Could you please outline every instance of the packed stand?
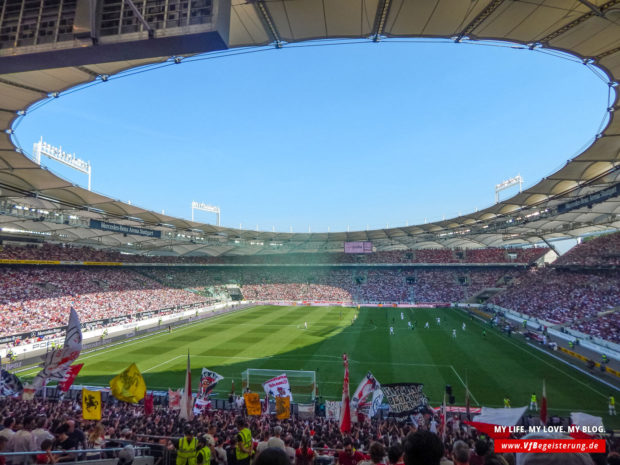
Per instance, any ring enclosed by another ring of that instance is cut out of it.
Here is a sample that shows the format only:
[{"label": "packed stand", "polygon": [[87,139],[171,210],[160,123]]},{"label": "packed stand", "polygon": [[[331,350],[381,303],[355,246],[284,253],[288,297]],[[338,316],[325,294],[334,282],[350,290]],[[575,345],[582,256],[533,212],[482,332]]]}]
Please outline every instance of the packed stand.
[{"label": "packed stand", "polygon": [[[601,272],[572,271],[550,268],[543,268],[532,270],[514,279],[506,291],[496,295],[491,299],[491,303],[557,324],[568,323],[571,327],[593,335],[609,334],[612,342],[620,342],[617,331],[609,329],[602,329],[596,319],[599,313],[620,306],[620,272],[616,271]],[[616,320],[610,318],[602,323],[612,323]]]},{"label": "packed stand", "polygon": [[[32,458],[38,463],[54,463],[59,456],[61,462],[109,457],[110,452],[98,451],[109,448],[123,448],[118,454],[118,464],[129,465],[137,454],[135,448],[139,445],[149,445],[151,453],[158,459],[180,447],[179,439],[186,437],[190,443],[196,436],[201,445],[208,447],[212,465],[231,465],[237,462],[235,448],[245,438],[241,431],[247,428],[251,437],[250,446],[253,464],[302,465],[340,463],[435,465],[451,463],[477,465],[514,463],[515,456],[494,454],[491,441],[465,425],[461,417],[448,415],[445,432],[441,431],[438,413],[428,410],[405,419],[369,419],[353,424],[350,433],[341,433],[337,422],[320,416],[308,419],[291,418],[279,421],[272,417],[262,416],[245,419],[235,410],[205,411],[188,423],[179,419],[178,413],[161,407],[147,416],[140,405],[108,403],[103,407],[102,421],[81,421],[81,407],[77,402],[34,399],[28,402],[8,398],[0,400],[0,416],[4,426],[0,431],[0,452],[44,452]],[[617,440],[610,436],[607,440],[607,451],[613,455],[618,449]],[[583,454],[582,461],[569,463],[593,465],[588,455]],[[14,465],[31,462],[22,458],[12,459]],[[73,452],[81,449],[90,449],[88,453]],[[62,451],[60,456],[52,455],[52,451]]]},{"label": "packed stand", "polygon": [[267,267],[263,268],[231,268],[183,270],[172,268],[150,268],[143,271],[153,278],[167,285],[185,288],[195,288],[231,284],[240,286],[245,300],[319,301],[373,303],[391,302],[438,303],[456,302],[470,297],[487,288],[505,286],[505,282],[523,272],[518,270],[499,268],[439,268],[427,269],[358,267],[354,268],[288,268]]},{"label": "packed stand", "polygon": [[391,263],[395,264],[418,263],[445,264],[456,263],[529,263],[546,253],[549,249],[543,248],[509,249],[499,248],[475,249],[427,249],[392,251],[383,251],[365,254],[325,253],[287,253],[213,257],[209,256],[184,257],[168,256],[153,256],[121,253],[113,250],[100,250],[88,247],[76,247],[59,244],[45,244],[39,245],[16,246],[10,245],[0,247],[0,259],[23,260],[53,260],[77,262],[83,261],[137,263],[236,264],[374,264]]},{"label": "packed stand", "polygon": [[65,268],[1,267],[0,272],[0,314],[0,336],[65,326],[70,307],[75,308],[83,323],[113,317],[128,316],[147,311],[205,302],[205,298],[194,293],[164,286],[154,280],[132,271],[113,269],[87,268]]},{"label": "packed stand", "polygon": [[593,239],[583,241],[582,243],[574,247],[557,259],[553,265],[584,266],[590,266],[595,267],[602,266],[607,267],[620,265],[620,232],[616,233],[603,235]]}]

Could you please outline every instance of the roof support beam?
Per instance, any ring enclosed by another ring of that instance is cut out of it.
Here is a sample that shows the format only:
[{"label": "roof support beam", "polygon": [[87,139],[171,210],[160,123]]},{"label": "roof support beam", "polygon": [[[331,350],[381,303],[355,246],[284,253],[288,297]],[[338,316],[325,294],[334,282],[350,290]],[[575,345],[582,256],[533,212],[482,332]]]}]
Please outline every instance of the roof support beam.
[{"label": "roof support beam", "polygon": [[377,42],[380,40],[380,37],[383,33],[385,27],[385,23],[390,10],[392,4],[391,0],[383,0],[378,3],[372,34],[371,32],[372,41]]},{"label": "roof support beam", "polygon": [[271,15],[264,0],[257,0],[255,4],[257,9],[273,40],[277,49],[282,47],[282,40]]},{"label": "roof support beam", "polygon": [[486,20],[503,2],[503,0],[491,0],[487,6],[458,34],[456,38],[456,42],[460,42],[464,37],[468,36]]},{"label": "roof support beam", "polygon": [[153,38],[154,34],[154,30],[153,29],[148,23],[145,19],[142,14],[135,5],[132,0],[124,0],[125,2],[133,12],[134,14],[148,32],[149,38]]},{"label": "roof support beam", "polygon": [[574,28],[593,16],[604,16],[605,11],[620,2],[620,0],[612,0],[602,5],[594,10],[592,9],[593,5],[588,5],[590,3],[583,0],[579,0],[581,3],[586,4],[591,10],[590,12],[585,14],[565,25],[559,29],[538,40],[541,44],[546,44],[552,40]]}]

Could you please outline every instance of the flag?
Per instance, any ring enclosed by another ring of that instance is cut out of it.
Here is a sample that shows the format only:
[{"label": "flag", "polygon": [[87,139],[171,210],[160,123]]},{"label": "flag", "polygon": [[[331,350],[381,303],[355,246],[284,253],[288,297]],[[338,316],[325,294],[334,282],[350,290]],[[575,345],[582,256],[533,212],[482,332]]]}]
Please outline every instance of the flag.
[{"label": "flag", "polygon": [[[599,432],[604,432],[605,428],[603,424],[602,417],[598,417],[580,412],[570,412],[571,426],[576,427],[577,431],[570,432],[569,435],[574,439],[591,439]],[[586,427],[593,432],[591,435],[582,431]]]},{"label": "flag", "polygon": [[143,399],[146,393],[146,384],[139,370],[135,363],[132,363],[127,369],[110,381],[110,386],[112,395],[119,400],[131,403],[136,403]]},{"label": "flag", "polygon": [[446,422],[447,422],[446,413],[446,397],[447,395],[444,391],[442,407],[440,417],[440,429],[442,438],[442,442],[445,442]]},{"label": "flag", "polygon": [[258,393],[244,393],[243,395],[247,412],[248,415],[253,416],[261,416],[261,404],[260,399]]},{"label": "flag", "polygon": [[182,395],[180,390],[174,391],[173,392],[170,388],[168,391],[168,395],[169,409],[172,410],[179,410],[180,408],[181,397]]},{"label": "flag", "polygon": [[200,388],[198,398],[204,398],[208,397],[215,387],[220,380],[224,379],[224,377],[215,372],[211,371],[206,368],[202,368]]},{"label": "flag", "polygon": [[346,354],[347,353],[343,354],[344,370],[344,374],[343,387],[341,408],[340,415],[340,428],[341,432],[349,432],[351,429],[351,416],[349,398],[349,374],[348,359]]},{"label": "flag", "polygon": [[151,393],[146,395],[144,399],[144,412],[146,416],[147,416],[152,414],[154,410],[154,394],[152,391]]},{"label": "flag", "polygon": [[282,397],[278,396],[276,399],[276,416],[278,420],[281,420],[290,418],[290,397]]},{"label": "flag", "polygon": [[194,415],[199,415],[207,411],[211,408],[212,404],[211,400],[205,399],[197,398],[195,402],[193,407],[193,411]]},{"label": "flag", "polygon": [[479,431],[494,439],[507,439],[511,435],[507,428],[503,431],[496,430],[496,426],[505,426],[503,427],[515,426],[521,419],[528,406],[518,408],[493,408],[483,407],[480,415],[475,417],[475,421],[465,421],[464,423],[471,425]]},{"label": "flag", "polygon": [[379,388],[374,391],[373,394],[368,414],[369,417],[372,418],[377,414],[383,401],[384,396],[383,391]]},{"label": "flag", "polygon": [[74,365],[71,365],[64,375],[62,379],[58,384],[58,389],[63,392],[67,392],[77,376],[84,364],[78,364]]},{"label": "flag", "polygon": [[179,418],[184,419],[188,421],[192,420],[193,416],[193,400],[192,396],[191,373],[189,350],[188,351],[187,365],[186,372],[185,381],[185,385],[181,399],[180,407],[180,411]]},{"label": "flag", "polygon": [[283,374],[264,382],[262,385],[266,394],[269,396],[275,397],[279,396],[284,397],[289,396],[292,402],[293,398],[288,379],[286,374]]},{"label": "flag", "polygon": [[101,420],[102,416],[101,393],[100,391],[90,391],[83,388],[82,391],[82,416],[84,420]]},{"label": "flag", "polygon": [[35,377],[32,384],[36,390],[43,388],[49,379],[56,380],[62,380],[66,372],[74,361],[79,357],[82,347],[82,337],[80,320],[74,308],[71,308],[69,320],[66,330],[66,334],[63,347],[51,350],[43,356],[42,370]]},{"label": "flag", "polygon": [[382,385],[381,389],[387,400],[390,410],[390,415],[404,417],[419,412],[421,408],[426,406],[429,403],[423,391],[424,385],[420,383],[392,383]]},{"label": "flag", "polygon": [[352,419],[356,419],[358,414],[371,417],[370,412],[374,396],[374,392],[378,390],[380,391],[380,385],[371,372],[368,372],[357,388],[351,399],[351,415]]},{"label": "flag", "polygon": [[8,370],[0,369],[0,396],[10,396],[18,394],[23,391],[23,386],[21,382],[17,376],[7,371]]},{"label": "flag", "polygon": [[547,422],[547,403],[546,388],[546,384],[545,379],[543,379],[542,400],[540,414],[540,419],[544,426]]}]

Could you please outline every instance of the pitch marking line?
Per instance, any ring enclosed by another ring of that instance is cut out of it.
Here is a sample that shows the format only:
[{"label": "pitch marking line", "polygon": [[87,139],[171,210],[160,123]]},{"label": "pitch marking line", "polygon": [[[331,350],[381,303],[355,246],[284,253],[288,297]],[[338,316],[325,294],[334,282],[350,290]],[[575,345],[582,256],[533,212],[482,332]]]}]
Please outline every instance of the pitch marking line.
[{"label": "pitch marking line", "polygon": [[463,381],[462,379],[453,365],[449,365],[463,386],[464,388],[465,386],[466,390],[469,390],[469,393],[476,404],[478,406],[480,406],[480,404],[475,397],[473,393],[466,385]]},{"label": "pitch marking line", "polygon": [[[535,358],[559,372],[603,397],[607,399],[607,396],[598,391],[588,384],[576,378],[569,373],[559,368],[555,365],[547,361],[528,350],[506,337],[502,334],[496,334],[499,338],[504,340],[529,355]],[[477,325],[482,327],[481,323],[474,320]],[[575,368],[571,366],[571,368]]]}]

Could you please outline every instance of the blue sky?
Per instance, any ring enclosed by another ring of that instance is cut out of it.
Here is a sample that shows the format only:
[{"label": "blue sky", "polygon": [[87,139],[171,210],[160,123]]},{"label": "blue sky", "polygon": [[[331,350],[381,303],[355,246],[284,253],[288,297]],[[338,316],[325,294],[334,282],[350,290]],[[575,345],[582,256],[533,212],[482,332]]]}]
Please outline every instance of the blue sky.
[{"label": "blue sky", "polygon": [[[528,187],[560,167],[596,135],[607,104],[607,85],[583,65],[534,51],[450,43],[386,43],[290,48],[176,65],[101,84],[61,97],[28,115],[17,128],[17,139],[28,152],[40,137],[93,163],[93,190],[142,207],[189,219],[192,199],[221,206],[223,226],[294,232],[379,228],[434,221],[490,206],[494,200],[494,184],[521,173]],[[83,187],[87,177],[48,160],[43,164]],[[214,224],[214,215],[198,212],[196,220]]]}]

